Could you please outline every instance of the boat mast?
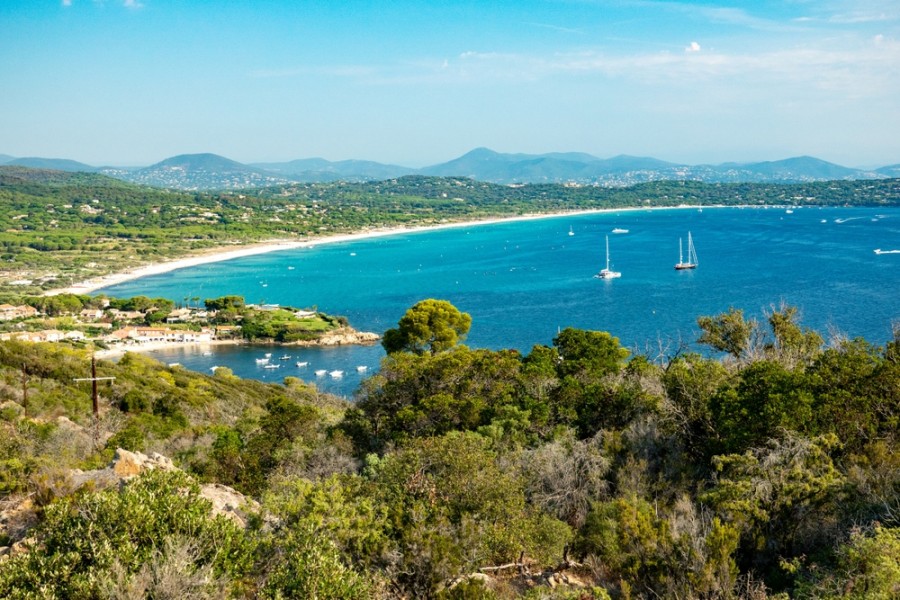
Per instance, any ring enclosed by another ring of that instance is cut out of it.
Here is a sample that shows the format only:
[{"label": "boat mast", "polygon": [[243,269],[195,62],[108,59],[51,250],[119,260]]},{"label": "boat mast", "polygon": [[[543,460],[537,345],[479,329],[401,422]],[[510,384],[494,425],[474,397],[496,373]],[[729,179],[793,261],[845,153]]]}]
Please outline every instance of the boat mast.
[{"label": "boat mast", "polygon": [[608,271],[610,267],[609,248],[608,240],[608,236],[607,235],[605,239],[606,241],[606,270]]},{"label": "boat mast", "polygon": [[[679,238],[679,259],[678,263],[680,266],[683,262],[682,243],[682,238]],[[690,256],[690,245],[689,247],[689,258]]]}]

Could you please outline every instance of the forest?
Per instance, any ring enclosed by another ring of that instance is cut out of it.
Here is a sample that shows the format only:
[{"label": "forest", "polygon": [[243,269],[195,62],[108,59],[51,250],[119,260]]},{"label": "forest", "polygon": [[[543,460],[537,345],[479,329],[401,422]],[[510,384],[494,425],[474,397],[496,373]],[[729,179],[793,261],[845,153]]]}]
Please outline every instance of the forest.
[{"label": "forest", "polygon": [[267,240],[308,240],[318,236],[400,226],[425,225],[486,218],[590,209],[692,205],[830,205],[897,206],[900,202],[900,179],[820,182],[801,184],[706,184],[695,182],[655,182],[624,188],[538,184],[515,186],[491,184],[468,179],[413,176],[379,182],[298,184],[242,191],[189,193],[134,185],[100,175],[0,166],[0,292],[41,293],[102,275],[217,248]]},{"label": "forest", "polygon": [[[550,342],[523,352],[466,347],[471,318],[447,302],[430,298],[414,305],[382,339],[387,354],[379,371],[363,382],[352,403],[330,397],[292,377],[279,384],[238,379],[226,369],[201,375],[129,352],[119,362],[97,361],[101,411],[93,417],[89,382],[90,352],[52,344],[0,343],[0,547],[0,598],[247,598],[640,599],[898,598],[900,588],[900,328],[883,346],[806,329],[793,306],[773,306],[759,322],[734,309],[698,318],[700,353],[681,346],[656,356],[631,354],[611,332],[564,329]],[[176,468],[147,470],[124,480],[78,482],[111,462],[119,449],[169,457]],[[212,514],[200,487],[230,486],[246,498],[241,522]]]}]

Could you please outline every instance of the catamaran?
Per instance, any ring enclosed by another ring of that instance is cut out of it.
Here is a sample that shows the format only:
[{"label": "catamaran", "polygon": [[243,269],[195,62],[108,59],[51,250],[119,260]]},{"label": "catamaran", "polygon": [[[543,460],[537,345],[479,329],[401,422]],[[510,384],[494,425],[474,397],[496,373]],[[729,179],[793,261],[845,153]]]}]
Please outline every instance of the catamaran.
[{"label": "catamaran", "polygon": [[674,266],[675,270],[685,270],[694,269],[698,266],[698,261],[695,249],[693,243],[691,233],[688,231],[688,244],[687,261],[684,261],[682,251],[682,239],[679,238],[679,262]]},{"label": "catamaran", "polygon": [[608,240],[608,236],[606,236],[606,267],[597,273],[594,277],[602,279],[610,279],[617,278],[621,277],[621,272],[617,272],[610,269],[609,244]]}]

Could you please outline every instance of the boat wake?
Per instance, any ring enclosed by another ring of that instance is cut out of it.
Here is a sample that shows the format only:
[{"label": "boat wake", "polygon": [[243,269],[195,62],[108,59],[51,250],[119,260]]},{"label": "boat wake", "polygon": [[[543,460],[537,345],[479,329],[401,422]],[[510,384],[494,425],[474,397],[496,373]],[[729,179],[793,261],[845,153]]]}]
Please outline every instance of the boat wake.
[{"label": "boat wake", "polygon": [[833,221],[838,224],[842,224],[853,220],[861,219],[864,217],[851,217],[847,218],[837,218]]}]

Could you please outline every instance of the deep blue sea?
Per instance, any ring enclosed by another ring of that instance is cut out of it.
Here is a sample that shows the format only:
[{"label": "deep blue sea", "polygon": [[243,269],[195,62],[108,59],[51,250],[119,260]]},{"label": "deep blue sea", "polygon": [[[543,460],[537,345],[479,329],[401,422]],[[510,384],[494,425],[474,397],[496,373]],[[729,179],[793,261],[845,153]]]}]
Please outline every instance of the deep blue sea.
[{"label": "deep blue sea", "polygon": [[[784,301],[801,309],[802,323],[819,331],[827,339],[831,330],[882,345],[891,338],[891,323],[900,319],[900,253],[875,254],[874,249],[900,250],[900,208],[800,208],[794,210],[721,208],[624,211],[460,227],[283,251],[188,268],[103,289],[106,295],[166,297],[180,303],[189,297],[212,298],[232,294],[243,295],[248,303],[275,303],[346,316],[355,329],[380,332],[395,326],[407,308],[423,298],[446,299],[473,317],[467,343],[470,347],[531,349],[534,344],[550,345],[559,328],[572,327],[609,331],[631,350],[656,352],[660,344],[694,343],[699,334],[695,318],[736,307],[763,321],[763,311]],[[279,382],[288,374],[316,383],[320,390],[351,397],[361,378],[377,369],[384,352],[377,346],[289,350],[292,359],[273,371],[260,368],[254,359],[271,350],[276,357],[284,352],[260,347],[222,347],[167,350],[151,354],[160,360],[204,372],[214,365],[229,366],[238,376]],[[679,241],[691,231],[700,263],[694,271],[674,271]],[[620,279],[600,280],[592,277],[605,263],[604,239],[608,234],[612,268],[623,273]],[[345,371],[341,379],[314,376],[318,369]],[[297,368],[295,361],[308,361],[309,367]],[[357,366],[369,367],[365,374],[358,373]]]}]

